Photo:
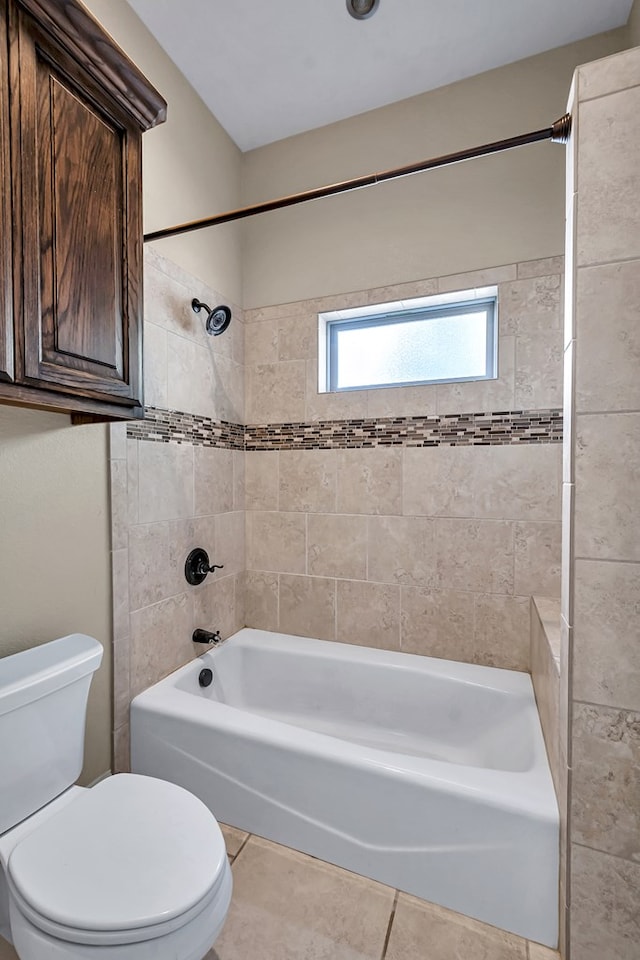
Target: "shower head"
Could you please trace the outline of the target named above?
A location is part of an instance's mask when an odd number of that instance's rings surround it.
[[[230,324],[232,316],[230,308],[225,305],[219,305],[213,308],[195,298],[191,302],[192,309],[195,313],[199,313],[202,308],[207,312],[207,318],[205,323],[207,332],[213,336],[217,336],[224,332]]]
[[[379,0],[346,0],[346,5],[348,13],[354,18],[358,20],[363,20],[372,16],[378,8],[379,4]]]

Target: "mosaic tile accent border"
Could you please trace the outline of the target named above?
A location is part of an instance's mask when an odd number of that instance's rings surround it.
[[[221,447],[229,449],[244,450],[244,425],[235,423],[214,420],[205,416],[167,410],[151,407],[145,407],[145,416],[143,420],[129,421],[127,425],[127,438],[166,443],[170,442],[211,447]]]
[[[497,445],[520,443],[549,443],[562,441],[562,410],[545,410],[541,411],[512,411],[455,415],[401,417],[321,421],[314,423],[288,423],[263,426],[249,425],[245,428],[245,450],[280,449],[318,449],[390,446]]]
[[[127,433],[128,438],[159,442],[172,442],[249,451],[295,449],[361,448],[383,446],[408,446],[537,444],[562,442],[563,430],[562,409],[425,416],[334,420],[304,423],[284,423],[264,425],[246,425],[213,420],[207,417],[149,407],[145,409],[145,420],[128,422]]]

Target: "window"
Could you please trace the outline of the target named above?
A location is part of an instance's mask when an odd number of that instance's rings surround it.
[[[491,379],[497,377],[497,287],[478,289],[319,314],[320,392],[333,392],[380,387]]]

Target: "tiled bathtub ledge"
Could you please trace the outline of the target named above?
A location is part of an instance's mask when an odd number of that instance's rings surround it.
[[[484,446],[489,445],[562,443],[562,409],[504,411],[430,416],[410,416],[241,425],[177,411],[171,411],[148,407],[145,411],[145,419],[127,424],[128,438],[167,443],[172,442],[253,451],[291,449],[320,449],[361,448],[383,446],[411,446],[422,447],[448,445]]]
[[[533,684],[552,774],[557,794],[559,790],[560,764],[559,732],[560,696],[560,600],[532,597],[531,605],[530,661]]]

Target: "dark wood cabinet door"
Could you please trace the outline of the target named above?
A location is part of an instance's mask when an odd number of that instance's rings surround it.
[[[8,42],[6,8],[4,0],[0,0],[0,381],[11,381],[13,377],[13,318],[12,295],[12,239],[11,216],[11,191],[8,102]]]
[[[12,54],[19,67],[20,137],[13,145],[13,167],[20,172],[22,286],[18,318],[23,351],[18,364],[18,378],[22,383],[137,406],[142,404],[141,365],[141,139],[140,130],[115,101],[24,13],[19,11]]]

